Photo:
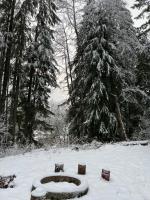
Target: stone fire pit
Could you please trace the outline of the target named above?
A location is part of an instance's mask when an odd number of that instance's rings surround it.
[[[73,198],[80,197],[87,194],[88,190],[88,185],[84,178],[76,175],[75,176],[69,175],[67,173],[67,175],[59,173],[60,174],[55,174],[38,179],[40,180],[35,180],[32,187],[31,200],[56,200],[69,199]]]

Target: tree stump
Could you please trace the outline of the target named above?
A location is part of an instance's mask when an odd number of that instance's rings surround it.
[[[102,169],[101,177],[107,181],[110,181],[110,171],[109,171]]]
[[[78,174],[83,175],[87,174],[86,173],[86,165],[84,165],[78,164]]]
[[[56,174],[58,172],[64,172],[64,164],[55,164],[55,170]]]

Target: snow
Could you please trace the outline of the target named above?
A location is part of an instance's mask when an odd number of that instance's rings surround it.
[[[55,173],[52,174],[45,174],[44,176],[40,177],[36,180],[33,183],[34,188],[37,188],[36,191],[34,191],[32,192],[33,196],[41,196],[39,195],[39,191],[43,191],[53,193],[63,193],[65,190],[65,193],[71,193],[76,192],[74,193],[79,193],[86,190],[89,187],[87,182],[86,179],[80,176],[73,173],[70,174],[62,173],[53,174]],[[44,184],[43,184],[39,181],[46,177],[51,176],[64,176],[73,177],[79,180],[80,180],[81,184],[78,186],[72,183],[62,182],[64,183],[60,182],[58,183],[52,182]],[[44,196],[42,192],[41,195],[42,196]]]
[[[40,187],[36,188],[33,192],[32,190],[32,195],[36,197],[42,197],[46,195],[46,190],[44,189],[45,188]]]
[[[135,141],[123,142],[120,144],[125,145],[146,145],[150,142],[147,140],[143,140],[145,141]]]
[[[75,190],[77,190],[75,189],[79,187],[77,186],[76,185],[72,183],[62,182],[57,183],[53,182],[49,182],[51,183],[43,184],[44,185],[44,189],[48,192],[61,192],[65,191],[66,193],[66,189],[69,193],[71,190],[71,192]]]
[[[54,164],[60,162],[64,163],[65,169],[65,173],[75,175],[77,171],[78,164],[82,163],[86,163],[87,167],[87,173],[84,177],[88,182],[89,186],[89,190],[88,194],[80,198],[82,200],[130,200],[128,199],[137,200],[150,200],[150,190],[149,192],[150,184],[150,145],[146,146],[137,145],[133,146],[125,146],[121,144],[117,144],[113,145],[103,145],[98,149],[82,150],[78,151],[73,151],[69,149],[59,149],[46,151],[42,150],[37,150],[23,155],[13,156],[8,157],[0,159],[0,175],[6,176],[14,173],[17,177],[15,180],[15,188],[4,189],[0,189],[0,200],[30,200],[31,192],[31,188],[34,180],[45,175],[54,173]],[[111,178],[110,182],[101,179],[100,175],[102,169],[111,170]],[[39,191],[40,193],[45,191]]]

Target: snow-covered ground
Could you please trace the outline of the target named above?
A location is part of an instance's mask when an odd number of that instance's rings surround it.
[[[31,153],[27,153],[23,155],[13,156],[8,157],[0,159],[0,175],[6,176],[12,174],[16,174],[15,184],[16,184],[15,188],[4,189],[0,189],[0,200],[30,200],[30,192],[33,181],[38,177],[53,173],[54,169],[54,164],[60,162],[65,164],[65,172],[71,174],[77,174],[77,167],[78,163],[86,163],[87,167],[87,174],[85,178],[88,182],[89,186],[89,190],[88,194],[80,199],[85,200],[150,200],[150,145],[146,146],[137,145],[135,146],[125,146],[118,144],[116,145],[105,145],[100,148],[96,150],[89,150],[73,151],[69,149],[61,149],[45,151],[43,150],[36,150]],[[110,182],[106,182],[100,178],[101,168],[107,169],[111,171],[111,178]],[[66,187],[66,184],[63,185]]]

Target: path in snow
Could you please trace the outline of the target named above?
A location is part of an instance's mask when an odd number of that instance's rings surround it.
[[[77,171],[77,167],[78,163],[87,163],[87,174],[85,177],[88,181],[90,189],[87,195],[79,199],[83,200],[150,200],[150,146],[132,146],[110,145],[106,145],[96,150],[86,150],[77,152],[66,149],[60,149],[56,151],[53,150],[47,151],[38,150],[24,155],[13,156],[0,159],[0,175],[4,175],[16,174],[17,177],[15,181],[17,187],[6,189],[0,189],[0,200],[30,200],[30,192],[33,180],[39,176],[43,176],[46,174],[51,174],[54,170],[54,163],[60,162],[65,164],[65,169],[66,173],[70,173],[75,174]],[[107,182],[101,179],[100,175],[102,167],[111,171],[111,181]]]

